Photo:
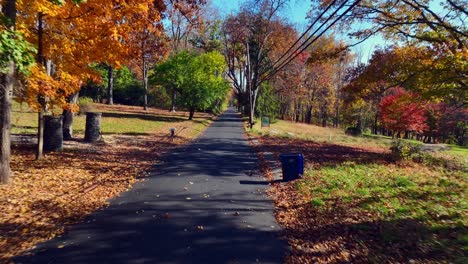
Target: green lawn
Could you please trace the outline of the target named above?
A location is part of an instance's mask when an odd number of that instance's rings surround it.
[[[289,138],[295,138],[317,142],[360,147],[364,146],[366,147],[389,148],[393,141],[391,137],[381,135],[365,134],[361,136],[354,136],[346,135],[342,128],[323,127],[312,125],[279,120],[269,126],[271,127],[261,128],[260,120],[257,121],[252,130],[248,130],[248,132],[258,135],[273,136]],[[468,159],[468,147],[454,145],[450,145],[450,150],[443,153],[459,160]],[[415,143],[421,144],[421,141],[411,140],[404,140]]]
[[[294,182],[293,192],[299,194],[307,203],[307,218],[303,219],[292,211],[291,215],[299,218],[293,222],[301,223],[310,221],[310,227],[322,222],[324,230],[328,230],[328,226],[333,227],[336,221],[342,223],[353,236],[355,240],[348,243],[360,243],[370,252],[369,259],[375,258],[375,262],[397,261],[392,254],[400,255],[406,260],[412,259],[421,261],[438,259],[442,262],[467,263],[466,252],[468,248],[468,177],[468,151],[466,147],[455,146],[451,145],[451,150],[434,153],[421,153],[415,160],[409,159],[396,162],[389,157],[385,160],[376,155],[375,161],[361,162],[360,155],[347,155],[345,161],[324,160],[319,162],[315,160],[306,160],[306,170],[303,178]],[[351,146],[366,151],[372,151],[372,148],[389,148],[392,142],[390,137],[367,135],[356,137],[345,135],[341,129],[327,128],[284,121],[279,121],[264,129],[257,123],[253,129],[247,131],[258,136],[269,136],[268,145],[273,148],[269,151],[288,151],[284,138],[294,139],[292,145],[300,145],[305,156],[314,157],[340,155],[339,145]],[[330,228],[330,233],[335,234],[339,229]],[[291,208],[303,205],[299,203]],[[298,231],[302,228],[299,224]],[[315,142],[321,144],[309,144]]]
[[[298,123],[287,121],[279,120],[266,128],[261,128],[260,120],[258,119],[251,132],[261,135],[266,135],[286,137],[291,137],[319,142],[357,146],[365,144],[371,147],[389,147],[391,144],[391,138],[382,136],[366,135],[359,137],[350,136],[345,134],[343,129],[326,127],[326,128],[313,125]]]
[[[407,167],[375,164],[361,165],[350,162],[339,165],[323,167],[317,170],[307,170],[304,178],[296,183],[297,190],[309,198],[310,204],[313,210],[333,212],[336,208],[337,203],[351,215],[373,215],[374,221],[378,221],[382,227],[372,234],[374,242],[381,243],[381,246],[391,248],[394,243],[410,247],[415,244],[426,247],[431,250],[441,252],[446,256],[451,256],[456,263],[466,263],[467,259],[462,252],[468,250],[468,201],[466,197],[468,193],[468,176],[466,172],[460,171],[450,171],[439,168]],[[374,224],[364,223],[353,225],[353,229],[370,234],[369,229],[375,229]]]
[[[150,134],[168,123],[178,123],[186,121],[187,118],[180,116],[159,115],[149,112],[148,114],[107,110],[104,109],[101,122],[101,130],[103,134]],[[13,105],[12,125],[12,134],[37,134],[37,113],[31,111],[26,104],[20,104],[15,102]],[[86,114],[79,114],[75,116],[73,125],[74,133],[80,134],[84,134],[86,118]],[[195,129],[203,130],[210,121],[205,118],[195,118]]]

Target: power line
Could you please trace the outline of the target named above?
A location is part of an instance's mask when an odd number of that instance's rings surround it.
[[[322,12],[321,13],[313,22],[290,47],[281,57],[272,64],[271,68],[275,68],[276,64],[280,62],[293,48],[296,44],[298,44],[300,40],[304,37],[322,17],[338,0],[334,0],[333,2],[328,5],[326,9]]]
[[[269,79],[278,72],[282,69],[300,54],[311,45],[320,37],[332,26],[345,14],[351,9],[349,8],[340,16],[336,19],[318,35],[319,36],[314,37],[338,12],[347,4],[348,0],[346,0],[335,10],[302,44],[291,53],[285,61],[277,67],[270,72],[265,79],[265,80]],[[352,8],[354,5],[349,6]]]
[[[300,47],[304,46],[300,51],[295,54],[291,54],[287,60],[278,67],[269,73],[265,79],[262,82],[269,79],[275,75],[275,74],[281,70],[288,64],[298,56],[309,47],[319,38],[330,28],[337,22],[348,12],[358,4],[361,0],[357,0],[351,5],[336,19],[329,25],[317,36],[309,43],[305,45],[305,43],[311,39],[331,18],[333,16],[342,8],[347,1],[344,2],[318,29],[314,31],[314,33],[299,47],[295,50],[295,52],[299,50]]]

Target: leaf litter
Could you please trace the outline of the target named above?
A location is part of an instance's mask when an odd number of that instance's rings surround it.
[[[22,254],[31,249],[37,244],[53,238],[63,233],[65,226],[82,221],[85,217],[100,208],[108,206],[108,200],[131,188],[136,181],[141,180],[149,174],[152,167],[157,161],[161,154],[178,145],[186,143],[202,131],[194,127],[194,122],[182,121],[177,123],[181,132],[172,143],[167,135],[168,128],[173,127],[174,123],[165,124],[151,134],[134,136],[130,135],[104,135],[104,141],[94,144],[86,144],[79,140],[64,142],[64,150],[60,152],[48,153],[41,161],[35,161],[35,151],[34,146],[24,145],[15,145],[12,149],[11,167],[14,174],[12,183],[7,185],[0,185],[0,254],[0,263],[9,263],[12,257]],[[171,217],[167,212],[163,217],[167,219]]]

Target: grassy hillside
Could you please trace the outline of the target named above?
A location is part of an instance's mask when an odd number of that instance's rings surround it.
[[[93,111],[103,113],[101,124],[101,130],[103,135],[110,134],[145,134],[149,135],[156,131],[163,126],[172,123],[180,123],[186,121],[188,117],[188,113],[182,112],[171,113],[166,110],[156,109],[151,109],[144,111],[142,107],[118,105],[92,104]],[[31,111],[26,104],[20,104],[15,102],[13,105],[12,125],[12,134],[37,134],[37,113]],[[77,114],[74,119],[73,129],[76,134],[84,134],[86,118],[86,114]],[[203,124],[209,115],[202,113],[195,114],[195,120],[194,124]]]

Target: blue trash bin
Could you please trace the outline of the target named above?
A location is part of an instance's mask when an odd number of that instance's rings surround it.
[[[280,155],[280,159],[282,166],[283,181],[289,181],[297,179],[301,177],[304,172],[304,158],[303,154],[299,153],[288,153],[286,154],[282,154]]]

